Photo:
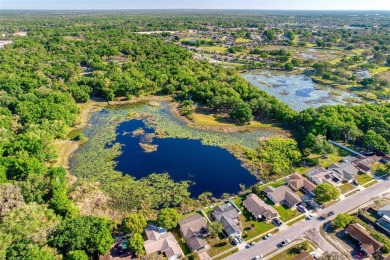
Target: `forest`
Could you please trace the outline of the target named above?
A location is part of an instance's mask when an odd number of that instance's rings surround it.
[[[173,43],[169,33],[147,35],[133,33],[142,30],[165,30],[206,29],[209,24],[203,24],[204,16],[181,14],[138,14],[132,17],[125,14],[80,14],[66,15],[45,13],[29,15],[9,12],[0,18],[0,30],[14,41],[0,50],[0,259],[19,259],[22,255],[30,259],[82,259],[95,258],[109,249],[112,242],[110,233],[118,224],[104,217],[80,216],[79,210],[70,198],[66,169],[52,166],[57,156],[52,144],[55,139],[67,139],[68,129],[76,124],[76,115],[80,112],[76,104],[95,99],[114,100],[119,97],[130,98],[151,95],[170,95],[187,107],[185,111],[190,111],[194,102],[216,111],[224,111],[239,124],[244,124],[255,118],[273,119],[295,134],[298,142],[274,140],[259,146],[258,158],[268,165],[272,173],[279,176],[287,173],[302,160],[300,151],[314,146],[316,137],[320,135],[333,139],[355,143],[380,153],[389,153],[390,104],[386,103],[351,106],[324,106],[297,112],[267,93],[253,86],[240,76],[237,69],[214,65],[205,60],[195,60],[190,52]],[[166,175],[155,174],[140,180],[135,180],[130,177],[124,190],[132,194],[131,200],[120,201],[116,206],[126,213],[146,209],[178,208],[191,201],[187,182],[175,183]],[[205,15],[215,17],[209,23],[214,26],[249,26],[260,27],[266,16],[257,16],[249,12],[238,18],[225,20],[223,16]],[[27,31],[28,35],[24,37],[12,36],[16,31]],[[314,69],[324,77],[324,72],[318,64]],[[288,53],[269,52],[263,52],[270,55],[284,55]],[[164,196],[167,185],[173,193]],[[282,154],[275,154],[275,149],[284,150]],[[290,147],[292,151],[286,153],[286,147]],[[387,20],[381,25],[390,26]],[[311,19],[303,16],[302,20]],[[324,20],[331,19],[325,15]]]

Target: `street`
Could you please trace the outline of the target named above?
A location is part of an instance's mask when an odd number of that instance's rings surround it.
[[[356,208],[374,198],[390,190],[390,180],[384,180],[343,200],[336,203],[329,207],[317,212],[317,217],[311,220],[304,220],[297,223],[292,226],[280,231],[271,237],[270,239],[261,241],[251,248],[240,251],[224,259],[227,260],[246,260],[253,259],[257,254],[267,255],[276,249],[278,244],[285,239],[289,239],[292,240],[305,237],[309,233],[318,230],[318,235],[320,238],[319,229],[324,222],[318,219],[322,214],[334,211],[334,215],[326,219],[326,221],[334,219],[338,213],[348,212]],[[334,248],[328,243],[324,243],[324,248],[320,248],[326,251],[334,251]]]

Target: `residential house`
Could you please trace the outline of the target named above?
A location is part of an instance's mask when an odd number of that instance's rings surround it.
[[[259,220],[263,218],[266,220],[270,220],[278,216],[278,212],[270,205],[266,204],[263,200],[261,200],[256,194],[252,193],[250,193],[243,202],[243,206],[252,214],[255,219]]]
[[[389,236],[390,234],[390,217],[386,215],[384,215],[376,221],[376,224],[383,229],[383,231],[387,233]]]
[[[307,192],[312,194],[316,187],[316,185],[309,180],[304,177],[300,174],[296,173],[292,173],[294,174],[290,175],[287,181],[288,184],[292,190],[297,191],[301,189],[302,189]]]
[[[368,233],[361,225],[357,224],[350,224],[346,229],[345,227],[345,232],[359,242],[360,247],[361,251],[362,251],[369,256],[380,250],[383,246],[383,243],[382,243],[378,241],[369,234]]]
[[[381,216],[386,216],[390,217],[390,204],[387,205],[381,208],[377,211],[377,214]]]
[[[346,163],[352,163],[357,160],[359,159],[353,156],[347,156],[343,158],[342,161]]]
[[[221,205],[216,207],[212,213],[212,217],[217,221],[221,223],[223,227],[223,230],[226,236],[230,236],[241,235],[241,229],[239,225],[240,224],[239,217],[239,213],[236,208],[231,205],[230,203],[225,203],[227,204]]]
[[[359,171],[355,166],[350,163],[344,163],[341,163],[340,164],[336,163],[331,164],[328,168],[328,170],[334,171],[342,181],[350,183],[351,182],[355,180],[355,177],[356,175]]]
[[[340,185],[342,181],[335,172],[319,167],[314,168],[309,171],[305,173],[313,183],[317,185],[324,183],[326,183],[330,184],[334,186]]]
[[[153,225],[149,225],[145,228],[145,232],[148,239],[144,243],[144,247],[147,254],[155,253],[162,254],[169,260],[179,259],[183,257],[184,255],[177,241],[172,233],[168,232],[164,229]]]
[[[308,253],[308,252],[305,251],[301,253],[294,257],[292,260],[314,260],[313,256]]]
[[[207,225],[207,221],[200,214],[196,213],[196,214],[190,216],[179,220],[180,231],[191,251],[198,251],[210,248],[205,238],[208,232]]]
[[[382,158],[378,156],[371,156],[366,158],[365,158],[355,161],[354,163],[358,169],[362,172],[367,173],[371,173],[372,167],[373,164],[380,161]]]
[[[301,198],[293,192],[290,188],[286,186],[282,186],[275,188],[271,186],[267,186],[263,191],[269,199],[273,201],[274,203],[283,204],[291,208],[292,207],[296,206],[298,203],[302,202]]]

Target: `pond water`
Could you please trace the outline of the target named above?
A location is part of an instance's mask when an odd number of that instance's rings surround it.
[[[192,197],[196,197],[205,191],[212,192],[214,196],[219,197],[224,193],[228,193],[232,194],[240,191],[239,184],[243,184],[248,187],[256,183],[257,179],[241,166],[240,161],[226,150],[216,146],[205,145],[199,140],[194,140],[183,138],[147,138],[156,131],[146,126],[142,120],[133,120],[122,122],[117,128],[117,137],[115,142],[122,144],[122,154],[114,160],[118,161],[115,169],[125,174],[128,174],[138,179],[146,176],[152,173],[159,173],[168,172],[173,180],[178,181],[185,180],[189,180],[196,183],[189,188]],[[141,147],[140,143],[155,147],[157,150],[147,151]]]
[[[331,88],[314,83],[311,78],[300,74],[290,74],[282,72],[266,71],[253,71],[251,72],[242,74],[243,79],[244,78],[255,86],[269,93],[285,103],[295,110],[300,111],[312,107],[317,107],[323,105],[336,105],[349,103],[344,99],[353,98],[359,100],[356,95],[346,92],[342,92],[341,90],[337,90],[338,96],[331,95]]]

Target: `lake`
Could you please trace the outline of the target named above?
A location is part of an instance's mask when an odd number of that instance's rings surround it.
[[[247,187],[254,185],[257,181],[256,177],[249,173],[246,169],[241,166],[240,161],[226,150],[216,146],[205,145],[199,140],[195,140],[184,138],[173,138],[169,137],[165,138],[149,137],[154,133],[154,129],[146,127],[142,120],[133,120],[122,122],[117,128],[117,137],[114,143],[119,143],[123,145],[121,155],[115,159],[117,163],[116,169],[124,174],[128,174],[138,179],[146,176],[152,173],[159,173],[168,172],[173,180],[178,181],[185,180],[189,180],[196,183],[189,188],[192,197],[196,197],[202,193],[207,191],[212,192],[215,197],[219,197],[224,193],[234,194],[240,191],[239,184],[243,184]],[[156,150],[147,152],[139,143],[157,148]]]
[[[345,99],[353,98],[359,100],[357,96],[351,93],[341,91],[340,89],[335,91],[339,94],[336,96],[331,94],[331,88],[314,83],[312,79],[304,75],[298,74],[291,74],[283,72],[265,71],[254,71],[242,74],[243,79],[244,78],[255,86],[284,102],[296,111],[300,111],[312,107],[317,107],[323,105],[335,105],[348,103]]]

